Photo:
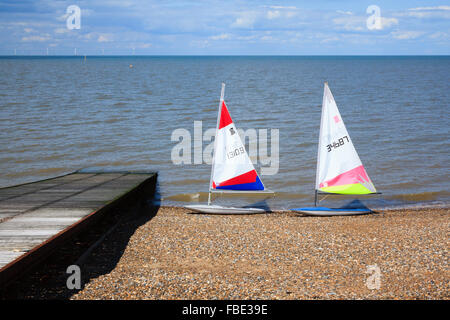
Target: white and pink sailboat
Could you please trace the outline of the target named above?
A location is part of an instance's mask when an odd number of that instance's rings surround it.
[[[187,205],[186,208],[196,212],[215,214],[241,214],[262,213],[267,210],[261,208],[241,207],[230,207],[211,204],[211,194],[216,193],[227,194],[225,193],[246,194],[273,194],[273,192],[265,188],[254,167],[246,151],[241,139],[233,122],[224,100],[225,83],[222,83],[222,87],[219,108],[214,146],[214,150],[209,188],[208,201],[208,205]]]
[[[335,208],[317,207],[317,195],[326,194],[361,195],[374,194],[379,194],[367,173],[358,155],[342,119],[336,103],[327,82],[325,82],[322,109],[318,149],[316,178],[315,193],[315,207],[290,209],[304,214],[325,216],[336,215],[350,215],[371,213],[371,210],[367,208]]]

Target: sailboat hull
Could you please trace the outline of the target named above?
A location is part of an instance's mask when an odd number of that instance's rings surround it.
[[[359,215],[372,213],[371,209],[365,208],[355,208],[357,209],[349,208],[336,208],[316,207],[311,207],[307,208],[299,208],[291,209],[291,211],[301,213],[305,215],[316,216],[336,216],[355,215]]]
[[[186,208],[193,211],[197,213],[216,214],[226,215],[227,214],[253,214],[262,213],[266,212],[266,210],[259,208],[246,208],[228,207],[216,205],[188,205],[184,207]]]

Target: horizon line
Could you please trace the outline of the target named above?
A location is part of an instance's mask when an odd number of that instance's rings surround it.
[[[102,55],[104,54],[68,55],[61,55],[55,54],[49,55],[45,54],[37,55],[29,54],[31,55],[17,54],[0,54],[0,57],[247,57],[314,57],[318,56],[327,57],[358,57],[362,56],[373,57],[381,57],[404,56],[409,57],[442,56],[450,56],[450,54],[232,54],[226,55],[204,54],[108,54]]]

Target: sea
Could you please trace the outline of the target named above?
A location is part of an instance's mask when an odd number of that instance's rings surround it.
[[[155,200],[163,205],[180,206],[207,201],[211,169],[210,163],[218,112],[221,84],[225,82],[225,98],[230,114],[265,187],[276,192],[272,195],[213,195],[214,203],[241,206],[265,206],[275,211],[313,205],[317,159],[317,150],[324,82],[328,82],[348,131],[365,169],[380,194],[363,196],[320,196],[320,206],[340,206],[357,202],[373,208],[399,208],[433,206],[449,207],[450,201],[449,165],[450,135],[450,56],[1,56],[0,64],[0,188],[57,176],[79,170],[86,172],[136,171],[141,172],[158,171],[158,192]]]

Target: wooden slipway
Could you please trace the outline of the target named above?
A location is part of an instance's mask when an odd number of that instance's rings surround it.
[[[155,190],[157,174],[152,172],[133,172],[87,173],[77,172],[54,178],[0,189],[0,286],[10,281],[22,272],[48,255],[55,246],[89,225],[114,207],[129,202],[131,206],[135,202],[153,198]]]

